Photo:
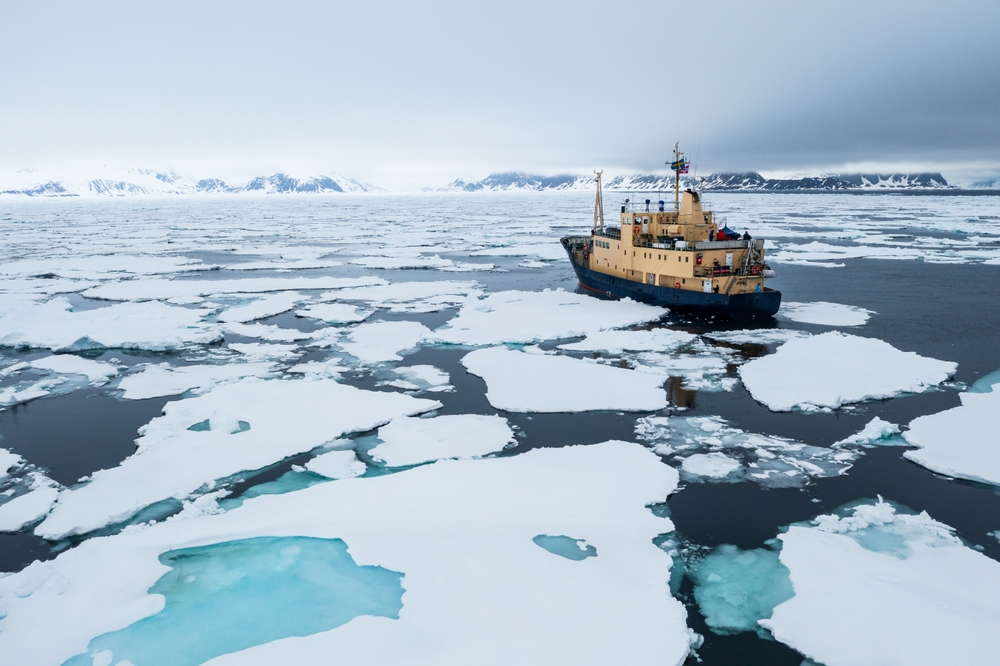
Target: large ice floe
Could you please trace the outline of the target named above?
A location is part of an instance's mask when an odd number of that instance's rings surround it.
[[[801,303],[791,302],[783,303],[777,317],[802,323],[832,326],[851,327],[864,325],[874,312],[860,307],[820,301],[818,302]]]
[[[170,306],[158,301],[142,303],[124,303],[96,309],[74,312],[68,298],[58,297],[45,302],[17,302],[0,304],[0,346],[27,348],[46,348],[56,351],[81,351],[91,349],[125,348],[158,351],[172,350],[195,344],[207,344],[223,339],[218,326],[205,323],[201,320],[209,311]]]
[[[961,406],[933,414],[918,417],[909,424],[909,428],[903,435],[907,444],[920,448],[906,451],[903,456],[931,470],[950,476],[1000,486],[1000,438],[997,433],[997,421],[1000,410],[1000,376],[990,392],[976,392],[968,391],[960,394]]]
[[[215,294],[249,294],[297,290],[332,289],[382,284],[386,284],[385,280],[375,277],[344,278],[334,277],[274,277],[219,280],[164,279],[139,279],[110,283],[88,289],[82,293],[89,298],[120,301],[137,301],[194,298],[198,301],[203,297]]]
[[[471,373],[483,378],[487,385],[486,397],[494,408],[514,412],[577,412],[597,410],[653,411],[666,407],[667,401],[663,386],[666,376],[609,366],[594,361],[544,353],[539,350],[516,351],[501,347],[493,347],[469,352],[461,362]]]
[[[312,450],[347,433],[369,430],[400,416],[413,415],[440,407],[440,403],[396,393],[365,391],[327,379],[282,381],[248,378],[236,383],[219,386],[198,397],[167,403],[162,415],[141,428],[137,452],[116,467],[95,472],[87,483],[62,492],[54,510],[35,531],[41,537],[54,540],[73,534],[83,534],[110,524],[125,521],[145,507],[171,498],[182,499],[215,482],[241,472],[260,469],[290,456]]]
[[[214,666],[335,661],[344,664],[499,664],[544,662],[554,664],[682,664],[690,647],[685,608],[668,593],[670,557],[652,543],[655,536],[673,530],[670,521],[646,509],[676,489],[677,473],[643,447],[619,441],[595,445],[533,450],[522,455],[494,459],[443,461],[394,474],[326,482],[289,494],[259,496],[226,513],[171,520],[88,541],[54,558],[0,579],[0,652],[9,662],[48,665],[87,663],[192,666],[211,660]],[[561,535],[594,548],[595,557],[558,557],[537,545],[536,537]]]
[[[120,380],[117,387],[122,391],[122,398],[138,400],[162,396],[182,394],[191,389],[207,389],[217,384],[249,377],[266,377],[274,374],[275,366],[269,362],[231,362],[224,364],[206,364],[182,366],[172,366],[168,363],[143,366]]]
[[[399,417],[379,429],[378,438],[383,442],[367,451],[372,457],[394,467],[418,464],[443,458],[465,458],[481,456],[499,451],[513,441],[513,432],[504,418],[497,416],[473,415],[448,415],[431,418]]]
[[[993,663],[1000,649],[1000,563],[963,544],[950,528],[924,513],[912,515],[880,499],[874,503],[862,503],[831,515],[820,516],[809,524],[791,526],[780,538],[780,563],[789,569],[795,596],[775,608],[772,616],[759,622],[777,638],[817,662],[830,666],[906,666]]]
[[[819,335],[792,339],[780,346],[774,354],[752,360],[738,368],[739,375],[750,394],[773,411],[813,411],[824,408],[838,408],[845,404],[867,400],[887,398],[904,393],[920,392],[946,381],[957,369],[956,363],[923,357],[913,352],[903,352],[880,340],[843,334],[838,332],[830,332]]]
[[[430,330],[418,322],[408,321],[379,321],[359,325],[350,330],[346,335],[346,340],[339,343],[340,348],[365,363],[378,363],[402,360],[401,353],[414,349],[430,334]]]
[[[636,420],[636,438],[650,445],[655,453],[664,457],[668,463],[679,468],[686,480],[696,482],[709,480],[752,481],[766,487],[800,487],[813,479],[840,475],[848,471],[858,455],[857,451],[845,448],[835,449],[811,446],[788,438],[745,432],[720,417],[649,416]]]
[[[604,301],[588,296],[565,292],[545,290],[541,292],[508,291],[489,294],[483,299],[466,301],[456,317],[434,332],[433,339],[445,343],[476,346],[484,346],[505,343],[527,343],[583,336],[603,330],[625,327],[658,319],[664,315],[663,309],[625,299],[620,301]]]

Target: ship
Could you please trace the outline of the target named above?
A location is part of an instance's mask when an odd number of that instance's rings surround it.
[[[661,199],[654,204],[647,198],[644,204],[627,200],[621,205],[619,224],[605,226],[600,172],[595,171],[597,188],[593,229],[589,236],[565,236],[560,240],[569,257],[581,287],[610,298],[627,298],[687,314],[745,319],[772,317],[780,308],[781,292],[765,286],[765,280],[775,277],[775,271],[765,263],[764,241],[731,231],[726,224],[719,228],[714,213],[703,206],[700,193],[692,188],[680,191],[680,175],[688,171],[688,163],[676,144],[671,168],[675,173],[673,209]]]

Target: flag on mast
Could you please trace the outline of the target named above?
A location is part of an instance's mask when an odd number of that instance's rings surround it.
[[[684,158],[678,160],[670,163],[671,170],[676,171],[680,174],[688,174],[689,170],[690,162]]]

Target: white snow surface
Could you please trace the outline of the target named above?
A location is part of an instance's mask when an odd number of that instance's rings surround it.
[[[689,474],[714,478],[722,478],[742,468],[739,462],[721,453],[710,453],[704,454],[698,453],[683,459],[681,468]]]
[[[903,435],[908,444],[921,448],[904,452],[905,457],[927,468],[945,475],[972,480],[1000,487],[1000,438],[997,434],[997,420],[1000,413],[1000,384],[994,384],[992,392],[980,393],[967,392],[960,394],[961,406],[933,414],[918,417],[909,424],[909,428]]]
[[[855,306],[820,301],[807,303],[787,302],[782,304],[777,317],[801,323],[843,327],[851,327],[864,325],[872,314],[876,312]]]
[[[161,416],[139,429],[138,451],[115,468],[94,472],[90,483],[63,491],[53,512],[35,531],[41,537],[54,540],[71,534],[82,534],[112,523],[122,522],[144,507],[169,498],[186,498],[204,485],[243,471],[259,469],[288,457],[311,450],[346,433],[369,430],[402,415],[412,415],[438,408],[440,403],[396,393],[364,391],[329,379],[272,381],[249,378],[236,383],[220,386],[198,397],[167,403]],[[209,420],[210,431],[193,431],[188,428]],[[250,427],[242,432],[242,422]]]
[[[502,450],[507,444],[513,441],[513,433],[505,417],[466,414],[440,416],[429,418],[399,417],[379,429],[377,437],[383,441],[369,451],[370,455],[392,467],[418,464],[444,458],[467,458],[481,456]]]
[[[366,464],[357,458],[355,451],[351,450],[334,450],[319,455],[307,462],[305,468],[310,471],[325,477],[332,479],[350,478],[362,475],[367,468]]]
[[[293,291],[270,294],[243,305],[228,308],[218,315],[218,321],[229,323],[244,323],[279,314],[292,309],[297,304],[309,298]]]
[[[559,345],[560,349],[572,351],[601,351],[614,354],[620,354],[626,351],[653,351],[664,352],[671,351],[682,345],[694,340],[698,336],[688,333],[662,328],[650,330],[626,331],[611,330],[590,333],[583,341]]]
[[[434,332],[434,339],[445,343],[475,346],[485,346],[506,343],[527,343],[555,339],[584,336],[603,330],[624,327],[658,319],[665,314],[665,310],[626,299],[618,301],[605,301],[581,294],[547,290],[540,292],[509,291],[492,293],[480,300],[470,300],[465,303],[456,317]]]
[[[219,340],[223,337],[217,326],[201,322],[207,311],[172,306],[156,301],[141,303],[125,303],[74,313],[68,300],[58,297],[43,303],[17,302],[0,304],[0,346],[46,348],[56,351],[81,351],[90,349],[121,348],[167,351],[185,347],[194,344],[208,344]]]
[[[901,515],[890,504],[881,502],[856,506],[851,516],[821,515],[811,526],[793,525],[781,536],[780,562],[789,569],[796,596],[776,607],[771,618],[760,621],[776,638],[825,666],[908,666],[993,663],[1000,648],[1000,563],[963,544],[948,527],[925,514]]]
[[[956,363],[923,357],[913,352],[903,352],[880,340],[849,335],[836,332],[829,332],[819,335],[789,340],[773,354],[752,360],[740,367],[738,372],[747,389],[755,399],[774,411],[790,411],[797,408],[806,411],[822,408],[839,408],[842,404],[893,397],[898,394],[920,392],[947,380],[957,369]]]
[[[430,334],[430,330],[418,322],[408,321],[377,321],[356,326],[347,333],[346,340],[339,343],[341,348],[364,363],[377,363],[402,360],[401,353],[415,348]]]
[[[139,279],[110,283],[88,289],[82,294],[90,298],[120,301],[137,301],[206,296],[214,294],[247,294],[296,290],[329,289],[385,284],[385,280],[375,277],[344,278],[330,277],[264,277],[256,278],[212,280],[165,279]]]
[[[0,479],[4,479],[13,468],[22,462],[22,457],[6,449],[0,448]]]
[[[27,363],[30,367],[49,371],[60,374],[76,374],[86,376],[92,385],[101,385],[118,374],[118,368],[110,363],[92,360],[69,354],[58,354],[34,360]]]
[[[43,475],[36,473],[30,489],[27,493],[17,496],[0,506],[0,532],[16,532],[40,519],[47,514],[56,500],[59,490],[57,484]]]
[[[223,364],[207,364],[184,366],[172,366],[168,363],[146,366],[139,371],[128,375],[121,379],[117,387],[123,391],[122,398],[138,400],[156,397],[181,394],[192,389],[206,389],[219,383],[241,379],[245,377],[266,377],[274,374],[274,366],[269,362],[247,363],[230,362]]]
[[[492,406],[498,409],[515,412],[579,412],[597,410],[653,411],[666,407],[667,399],[663,386],[666,376],[614,367],[590,361],[538,352],[513,351],[502,347],[492,347],[471,352],[462,358],[462,363],[471,373],[483,378],[488,386],[486,396]]]
[[[165,551],[261,536],[303,536],[344,539],[358,565],[375,565],[404,573],[404,606],[398,620],[362,616],[331,631],[280,640],[211,660],[211,666],[320,663],[335,655],[338,664],[378,665],[505,664],[544,662],[577,666],[615,663],[679,666],[688,657],[689,639],[684,606],[668,593],[670,557],[651,542],[656,535],[674,530],[670,519],[654,516],[645,506],[662,501],[676,488],[678,474],[643,447],[623,441],[535,451],[507,458],[443,461],[394,474],[323,483],[293,493],[256,497],[230,512],[165,522],[82,543],[56,557],[0,579],[0,606],[4,613],[0,652],[9,663],[55,666],[86,650],[90,639],[159,612],[164,598],[146,592],[167,569],[156,558]],[[538,534],[571,534],[596,547],[600,556],[578,562],[551,555],[531,542]]]

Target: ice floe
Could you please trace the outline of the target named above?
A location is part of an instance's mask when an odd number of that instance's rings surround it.
[[[166,403],[164,414],[141,428],[137,451],[115,468],[96,471],[88,484],[63,491],[51,515],[35,530],[38,535],[50,539],[79,534],[128,519],[142,508],[169,498],[183,498],[212,483],[241,472],[260,469],[292,455],[307,452],[346,433],[369,430],[402,415],[411,415],[438,408],[440,403],[396,393],[365,391],[327,379],[283,381],[249,378],[236,383],[219,386],[197,397]]]
[[[683,605],[668,593],[670,558],[652,543],[655,536],[673,530],[670,521],[647,510],[647,504],[663,501],[676,487],[677,473],[641,446],[620,441],[597,445],[535,450],[513,457],[439,462],[394,474],[321,483],[293,493],[257,497],[226,513],[169,521],[86,542],[0,580],[0,605],[4,614],[0,651],[9,662],[56,666],[77,655],[114,662],[136,650],[182,666],[187,648],[220,652],[234,648],[227,627],[243,636],[258,636],[255,646],[214,659],[213,664],[313,663],[335,657],[346,664],[533,663],[542,655],[560,663],[682,664],[691,644]],[[268,611],[247,613],[235,626],[226,611],[204,614],[171,605],[154,585],[180,575],[178,555],[195,555],[191,564],[262,537],[277,539],[341,539],[357,566],[378,567],[403,574],[403,609],[395,620],[369,612],[331,630],[308,629],[305,636],[274,639],[271,615],[310,612],[310,605],[281,594],[281,567],[309,581],[308,571],[323,571],[305,549],[281,551],[301,544],[277,542],[280,548],[244,549],[245,557],[231,558],[190,574],[206,577],[197,587],[219,580],[261,581],[239,589],[252,609],[265,602]],[[569,535],[594,547],[599,556],[577,561],[551,555],[532,541],[539,535]],[[168,631],[177,612],[192,622],[193,631]],[[154,617],[166,622],[164,632],[139,633]],[[357,602],[376,598],[363,587]]]
[[[729,481],[749,480],[767,487],[791,487],[804,485],[812,479],[840,475],[850,468],[858,454],[855,450],[817,447],[786,438],[743,431],[720,417],[647,416],[637,420],[635,429],[637,438],[652,447],[653,451],[666,458],[671,465],[679,466],[688,480],[723,479]]]
[[[429,418],[399,417],[379,429],[378,437],[382,442],[368,451],[369,455],[391,467],[413,465],[444,458],[467,458],[481,456],[499,451],[513,441],[513,432],[504,417],[466,414],[440,416]]]
[[[229,343],[228,349],[238,352],[245,361],[250,362],[270,361],[275,362],[290,360],[300,355],[303,351],[294,344],[254,343]]]
[[[450,383],[449,374],[431,365],[414,365],[392,368],[376,374],[386,378],[379,384],[407,390],[434,392],[451,391],[455,389]]]
[[[255,338],[276,342],[292,342],[311,339],[322,336],[322,333],[315,334],[301,331],[297,329],[291,329],[269,324],[250,324],[230,323],[222,325],[225,331],[239,336]]]
[[[6,478],[12,469],[23,462],[22,457],[6,449],[0,448],[0,479]]]
[[[528,343],[554,339],[577,337],[604,330],[624,327],[655,320],[663,316],[666,310],[625,299],[620,301],[606,301],[579,294],[547,290],[542,292],[507,291],[489,294],[481,300],[467,301],[455,318],[434,332],[433,338],[444,343],[478,346],[506,343]]]
[[[860,504],[837,514],[821,516],[807,525],[793,525],[781,536],[780,562],[789,569],[795,596],[775,608],[772,617],[760,621],[775,637],[815,661],[830,666],[905,666],[992,663],[1000,647],[995,627],[1000,626],[1000,563],[963,544],[948,527],[925,514],[909,515],[881,500],[873,504]]]
[[[138,400],[156,397],[181,394],[192,389],[206,389],[219,383],[241,379],[245,377],[267,377],[274,374],[275,366],[269,362],[208,364],[181,366],[172,366],[168,363],[143,366],[120,380],[117,387],[123,391],[122,398]]]
[[[181,348],[193,344],[207,344],[220,340],[222,335],[218,327],[201,321],[207,311],[172,306],[156,301],[141,303],[124,303],[96,309],[74,312],[68,299],[58,297],[43,303],[0,304],[0,346],[24,348],[46,348],[56,351],[77,351],[118,348],[163,351]]]
[[[704,334],[708,338],[716,341],[740,345],[747,344],[782,344],[794,338],[809,337],[808,333],[792,329],[767,328],[727,331],[711,331]]]
[[[865,445],[880,445],[895,444],[906,445],[900,438],[894,437],[900,433],[900,429],[898,425],[888,422],[876,416],[859,432],[835,443],[834,447]]]
[[[479,283],[472,281],[426,281],[424,282],[398,282],[373,286],[350,288],[325,293],[321,295],[320,300],[355,301],[362,301],[370,306],[387,309],[391,311],[430,312],[462,304],[470,296],[478,297],[482,292]]]
[[[386,284],[385,280],[375,277],[344,278],[332,277],[276,277],[270,278],[221,279],[217,280],[169,279],[138,279],[101,285],[87,290],[83,294],[90,298],[119,301],[137,301],[169,299],[183,297],[202,297],[214,294],[246,294],[300,290],[333,289],[371,285]]]
[[[671,351],[682,345],[693,341],[697,336],[687,333],[664,328],[648,330],[626,331],[611,330],[589,333],[585,339],[579,342],[562,344],[558,348],[571,351],[601,351],[613,354],[620,354],[626,351],[637,351],[641,352],[652,351],[664,352]]]
[[[991,392],[980,393],[966,392],[959,394],[962,405],[939,413],[921,416],[912,421],[903,436],[907,444],[920,448],[904,452],[903,456],[938,473],[988,484],[1000,487],[1000,439],[997,434],[997,416],[1000,411],[1000,379]]]
[[[296,311],[295,316],[315,319],[332,324],[338,324],[355,323],[363,321],[369,317],[371,312],[358,309],[351,305],[336,303],[318,303]]]
[[[29,474],[30,481],[29,488],[24,494],[15,496],[0,506],[0,532],[16,532],[29,525],[39,520],[47,514],[55,502],[59,492],[58,484],[42,474],[35,472]]]
[[[340,348],[364,363],[378,363],[402,360],[401,353],[414,349],[430,334],[430,330],[418,322],[408,321],[380,321],[358,325],[346,333],[345,340],[339,343]]]
[[[855,306],[820,301],[805,303],[787,302],[782,304],[778,314],[778,318],[804,323],[830,326],[851,327],[864,325],[872,314],[877,314],[872,311]]]
[[[515,412],[577,412],[597,410],[653,411],[666,407],[667,401],[663,386],[666,376],[609,366],[586,360],[537,352],[516,351],[500,347],[475,350],[463,357],[462,363],[471,373],[483,378],[487,385],[486,397],[494,408]]]
[[[294,291],[270,294],[254,300],[247,304],[228,308],[221,312],[218,316],[219,321],[229,323],[245,323],[286,312],[308,298]]]
[[[880,340],[843,334],[838,332],[829,332],[819,335],[789,340],[773,354],[752,360],[738,368],[739,375],[750,394],[773,411],[812,411],[824,408],[838,408],[845,404],[867,400],[888,398],[899,394],[920,392],[946,381],[957,369],[956,363],[923,357],[913,352],[903,352]]]
[[[110,363],[92,360],[69,354],[56,354],[27,362],[27,366],[32,368],[49,371],[60,374],[73,374],[85,376],[92,385],[100,385],[105,383],[111,378],[118,374],[118,368]]]
[[[312,472],[331,479],[352,478],[363,474],[368,467],[363,461],[359,460],[353,450],[335,450],[318,455],[306,463],[305,468]]]

